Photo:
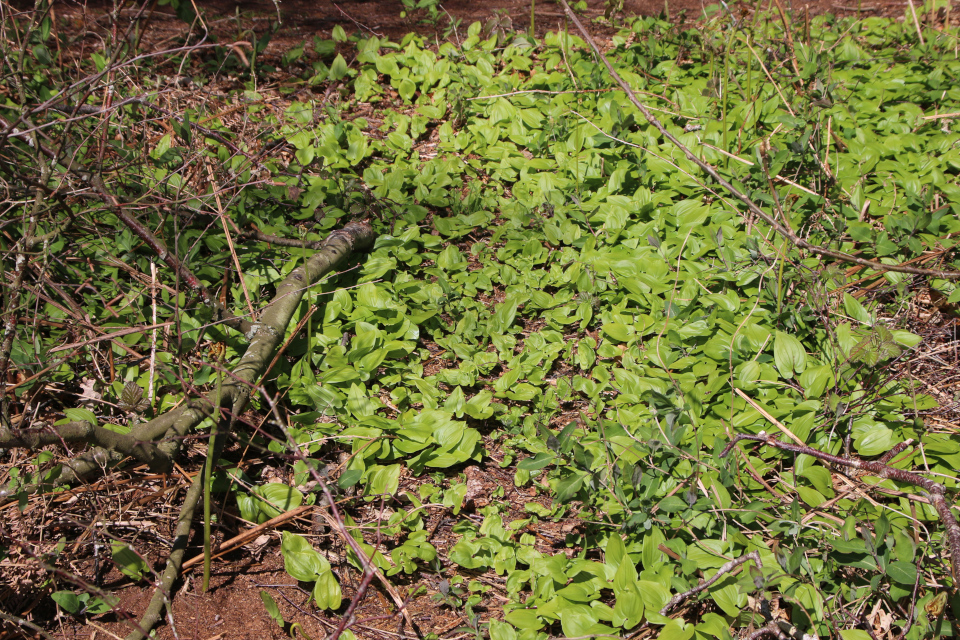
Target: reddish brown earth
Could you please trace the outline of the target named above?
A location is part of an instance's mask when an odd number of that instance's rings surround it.
[[[431,21],[425,9],[413,10],[403,17],[404,5],[400,0],[285,0],[197,1],[213,30],[226,36],[221,42],[229,41],[229,31],[238,18],[244,29],[251,27],[258,33],[265,31],[280,16],[280,29],[271,43],[270,52],[277,53],[314,36],[329,38],[332,29],[339,24],[349,32],[357,28],[396,40],[412,31],[432,36],[441,41],[447,37],[454,39],[474,21],[485,22],[496,15],[509,17],[514,28],[528,30],[531,18],[531,2],[527,0],[453,0],[441,3],[443,10],[436,23]],[[594,34],[612,34],[627,16],[658,15],[666,11],[671,20],[692,23],[716,12],[716,4],[699,0],[623,0],[623,8],[608,20],[593,21],[591,28]],[[866,16],[903,16],[909,4],[904,0],[781,0],[783,8],[799,18],[805,10],[814,15],[825,13],[845,15],[859,11]],[[566,21],[561,7],[552,0],[534,0],[535,28],[538,35],[566,27]],[[75,17],[82,15],[105,22],[104,13],[113,3],[108,0],[66,1],[55,2],[58,13]],[[166,7],[156,7],[151,27],[153,37],[175,35],[185,27]],[[585,14],[589,19],[603,18],[608,0],[588,0]],[[738,3],[732,0],[729,6],[776,8],[775,0]],[[121,3],[124,13],[131,14],[137,3]],[[459,28],[451,28],[458,20]]]

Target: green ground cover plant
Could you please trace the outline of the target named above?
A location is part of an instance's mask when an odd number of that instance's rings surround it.
[[[492,640],[656,636],[668,640],[750,637],[922,638],[955,633],[960,534],[952,515],[960,442],[949,416],[952,392],[924,382],[923,358],[944,340],[911,312],[921,295],[937,300],[946,315],[960,299],[954,246],[960,230],[957,28],[875,18],[799,20],[719,9],[693,29],[640,17],[612,38],[602,54],[673,138],[717,172],[710,176],[636,109],[588,42],[570,30],[535,38],[529,33],[471,24],[460,42],[432,43],[413,33],[398,43],[344,27],[287,57],[306,68],[275,90],[261,86],[257,67],[230,62],[232,91],[204,101],[145,82],[132,63],[193,70],[194,91],[212,92],[228,46],[187,43],[154,55],[133,49],[134,31],[70,66],[53,64],[65,44],[46,11],[5,21],[0,156],[5,201],[0,233],[3,269],[0,380],[5,508],[22,511],[106,474],[164,472],[184,458],[198,465],[176,532],[186,546],[196,505],[204,500],[208,540],[214,504],[260,526],[313,505],[345,540],[344,565],[363,579],[349,598],[324,554],[297,532],[284,530],[280,551],[288,574],[310,587],[313,605],[338,619],[335,635],[351,633],[352,613],[371,584],[389,593],[398,607],[441,571],[448,575],[430,595],[465,614],[467,634]],[[0,523],[0,550],[8,560],[36,562],[53,603],[80,618],[109,610],[112,597],[66,569],[78,529],[42,548]],[[160,576],[118,531],[101,530],[124,576],[158,582],[156,613],[124,631],[141,638],[156,622],[184,560],[182,547]],[[465,468],[493,463],[550,499],[518,505],[495,499],[467,515]],[[534,524],[576,519],[559,552],[538,546]],[[440,508],[452,521],[456,542],[442,554],[431,540],[427,512]],[[484,590],[480,574],[501,578],[506,601],[498,611],[476,612]],[[264,591],[268,615],[292,634],[299,628]],[[391,507],[377,522],[355,520],[369,503]],[[249,466],[238,452],[250,449],[263,461]],[[10,610],[3,619],[44,627]],[[759,217],[724,182],[760,208]]]

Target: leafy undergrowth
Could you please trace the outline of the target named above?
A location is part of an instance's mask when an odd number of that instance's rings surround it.
[[[439,600],[471,612],[483,585],[468,578],[490,571],[503,577],[508,602],[473,631],[496,640],[658,633],[664,640],[740,637],[780,619],[780,633],[861,640],[904,633],[907,639],[951,634],[957,602],[943,525],[925,494],[907,484],[835,468],[815,458],[748,441],[722,460],[718,454],[736,434],[767,434],[832,454],[876,459],[906,441],[891,466],[922,471],[953,490],[960,452],[955,426],[942,419],[953,392],[923,386],[909,369],[923,343],[914,310],[918,296],[935,298],[947,314],[960,296],[951,281],[865,269],[800,253],[710,181],[630,105],[583,41],[565,32],[542,40],[474,24],[462,42],[433,46],[413,35],[398,43],[338,30],[301,80],[288,81],[285,91],[319,88],[326,98],[288,100],[277,110],[238,64],[237,101],[250,105],[240,126],[206,102],[144,123],[135,104],[116,110],[106,159],[117,164],[143,162],[143,174],[107,183],[133,200],[168,204],[138,213],[212,287],[222,285],[237,314],[261,306],[308,253],[234,234],[241,284],[217,212],[225,212],[239,231],[315,240],[353,218],[373,216],[377,244],[356,266],[308,291],[253,408],[265,425],[240,434],[271,465],[241,466],[228,454],[213,489],[247,520],[258,523],[322,498],[310,468],[336,485],[348,514],[366,501],[387,505],[390,517],[362,523],[377,535],[356,535],[387,577],[427,578],[454,566],[468,580],[442,583]],[[722,12],[700,28],[682,31],[653,18],[641,19],[613,39],[606,55],[676,137],[770,213],[811,243],[884,263],[948,268],[960,222],[960,135],[951,130],[960,105],[955,29],[927,30],[921,45],[912,21],[814,19],[786,45],[780,21],[739,22]],[[41,293],[22,293],[50,321],[17,334],[10,355],[20,382],[12,412],[27,411],[33,376],[92,325],[108,331],[175,321],[158,345],[156,381],[141,356],[151,349],[150,329],[118,337],[125,344],[96,352],[66,359],[46,375],[46,384],[118,403],[115,409],[69,402],[44,411],[124,432],[140,412],[157,416],[195,389],[213,389],[220,365],[241,359],[245,338],[208,323],[163,267],[157,319],[152,318],[148,275],[156,255],[107,211],[37,247],[48,277],[100,292],[82,299],[83,325]],[[510,519],[501,488],[469,519],[461,513],[468,490],[465,467],[494,459],[522,487],[536,487],[555,502],[526,504],[526,518]],[[290,531],[281,545],[289,574],[314,585],[315,604],[336,611],[347,605],[327,559]],[[28,483],[55,479],[49,451],[9,461],[12,495]],[[571,553],[546,553],[534,543],[533,523],[575,517],[583,524],[565,538]],[[460,540],[442,556],[432,544],[423,513],[444,506]],[[756,558],[661,614],[668,601],[751,551]],[[40,235],[87,205],[66,198],[40,215]],[[245,128],[234,149],[189,127],[194,122],[228,137]],[[135,575],[139,560],[121,543],[114,559]],[[42,101],[53,94],[56,78],[35,77],[33,89]],[[4,153],[29,155],[33,148],[14,136]],[[142,390],[159,390],[153,408],[138,407]],[[78,157],[97,149],[99,133],[84,139]],[[223,69],[230,51],[216,51],[208,67]],[[79,612],[82,605],[61,594],[57,604]],[[281,433],[268,394],[290,427]],[[152,144],[131,152],[134,133]],[[41,42],[28,64],[43,65]]]

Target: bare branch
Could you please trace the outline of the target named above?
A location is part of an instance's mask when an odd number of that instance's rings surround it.
[[[730,561],[721,566],[713,576],[697,586],[685,592],[673,596],[660,611],[660,615],[666,616],[674,607],[688,598],[709,588],[723,576],[748,561],[752,560],[758,568],[762,570],[763,566],[758,551],[752,551],[747,553],[740,557]]]
[[[757,442],[785,451],[800,454],[805,454],[835,465],[862,470],[879,478],[888,479],[923,488],[928,494],[930,502],[939,515],[944,526],[947,542],[947,546],[951,556],[952,569],[955,581],[960,577],[960,527],[951,510],[951,505],[947,500],[945,487],[914,472],[894,468],[882,462],[876,461],[866,461],[855,458],[845,458],[816,450],[806,445],[797,445],[781,442],[762,432],[758,435],[738,434],[721,452],[720,457],[725,458],[738,442],[745,440]]]

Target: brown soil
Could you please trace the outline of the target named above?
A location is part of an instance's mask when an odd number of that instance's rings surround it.
[[[224,42],[246,39],[241,32],[252,27],[256,33],[264,33],[280,17],[280,28],[272,40],[267,53],[278,57],[282,52],[315,36],[328,39],[333,28],[339,25],[349,32],[358,29],[368,33],[396,40],[413,31],[442,41],[448,38],[455,41],[474,20],[485,23],[495,16],[508,16],[514,29],[528,30],[531,18],[531,0],[452,0],[443,3],[439,16],[434,22],[425,9],[412,10],[403,17],[404,7],[400,0],[344,0],[340,2],[307,0],[244,0],[237,2],[226,0],[196,2],[200,6],[211,30]],[[717,4],[698,0],[623,0],[623,10],[612,16],[612,21],[603,19],[608,0],[587,0],[588,8],[583,14],[591,20],[591,30],[594,35],[610,35],[630,16],[658,15],[666,11],[671,20],[692,23],[716,13]],[[902,0],[781,0],[783,6],[799,19],[808,10],[811,16],[826,13],[846,15],[859,11],[865,16],[903,16],[909,3]],[[62,0],[56,3],[58,14],[106,23],[105,13],[113,3],[109,0]],[[561,7],[551,0],[534,1],[535,29],[539,37],[548,31],[569,28]],[[148,40],[166,40],[184,31],[184,24],[166,7],[155,8]],[[775,8],[779,2],[772,0],[740,3],[730,0],[733,14],[740,16],[746,11],[734,6]],[[129,7],[120,12],[131,15],[138,9]]]

